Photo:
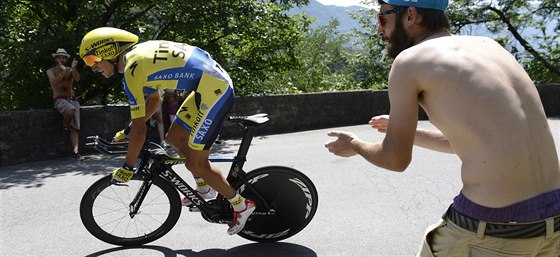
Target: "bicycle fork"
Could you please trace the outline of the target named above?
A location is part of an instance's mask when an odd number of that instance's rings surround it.
[[[133,217],[138,213],[141,205],[143,201],[153,182],[150,178],[145,178],[143,181],[142,185],[139,190],[132,202],[129,205],[129,214],[131,218],[135,218]]]

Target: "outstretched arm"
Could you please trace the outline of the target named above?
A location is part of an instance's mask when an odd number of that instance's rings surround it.
[[[386,136],[382,142],[374,143],[369,143],[347,133],[334,131],[329,133],[329,136],[337,137],[339,139],[329,142],[324,146],[332,153],[342,156],[353,153],[361,155],[364,159],[375,165],[389,170],[401,172],[407,168],[412,159],[412,150],[414,143],[418,119],[418,108],[419,102],[418,95],[422,92],[416,80],[418,67],[408,59],[413,59],[414,55],[407,54],[403,55],[401,53],[394,61],[389,76],[388,85],[390,108],[391,122],[386,124]]]
[[[417,129],[415,134],[414,145],[435,151],[454,154],[455,152],[442,132],[438,130]],[[382,133],[386,133],[389,120],[389,115],[380,115],[372,118],[369,122],[372,128],[376,129]]]
[[[406,161],[404,165],[400,165],[401,162],[391,149],[391,146],[383,143],[373,143],[362,140],[355,135],[355,134],[343,131],[330,131],[326,134],[331,137],[335,137],[338,139],[327,142],[325,146],[330,152],[338,156],[345,157],[351,157],[355,155],[360,155],[365,159],[376,166],[395,171],[403,171],[409,163]]]
[[[410,83],[403,82],[396,85],[405,85],[399,86],[389,87],[389,94],[391,103],[397,103],[391,105],[391,114],[396,114],[392,120],[390,125],[388,121],[383,129],[387,134],[382,142],[373,143],[364,141],[350,133],[339,131],[331,131],[327,135],[338,138],[326,144],[325,147],[334,154],[344,157],[348,157],[358,154],[371,163],[375,165],[389,170],[401,172],[407,168],[411,161],[412,155],[412,151],[417,123],[418,107],[417,92],[411,87],[406,87]]]

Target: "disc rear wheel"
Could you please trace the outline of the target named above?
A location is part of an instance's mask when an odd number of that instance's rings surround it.
[[[282,240],[291,237],[299,232],[308,225],[314,216],[318,205],[318,195],[315,187],[309,178],[297,170],[286,167],[274,166],[260,168],[247,173],[246,179],[251,184],[268,204],[263,203],[251,189],[244,185],[237,185],[235,188],[246,198],[257,201],[257,207],[247,222],[244,228],[238,235],[249,240],[260,242],[270,242]],[[272,209],[266,209],[267,204]]]

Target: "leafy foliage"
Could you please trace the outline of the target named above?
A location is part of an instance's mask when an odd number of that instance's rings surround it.
[[[309,25],[309,20],[302,16],[291,17],[284,12],[295,5],[305,5],[309,0],[233,0],[229,1],[213,0],[199,0],[185,1],[179,0],[163,1],[101,0],[97,1],[85,0],[66,1],[6,0],[0,10],[0,23],[7,25],[0,27],[0,45],[4,51],[0,54],[3,59],[0,86],[0,110],[14,110],[52,107],[50,86],[45,71],[54,65],[51,55],[59,47],[64,48],[76,59],[81,37],[94,28],[105,26],[118,27],[139,35],[142,40],[161,39],[183,42],[201,47],[211,53],[213,57],[227,69],[241,92],[258,84],[266,74],[292,68],[295,62],[294,46],[301,40],[301,31],[306,30]],[[126,101],[118,75],[106,81],[82,64],[80,66],[81,80],[75,87],[83,105]]]
[[[387,88],[385,83],[392,61],[386,54],[385,45],[381,39],[377,34],[377,29],[378,25],[376,19],[372,19],[372,17],[376,17],[377,11],[373,9],[363,9],[353,14],[353,17],[359,21],[366,30],[356,30],[355,33],[359,39],[357,43],[363,46],[364,52],[357,55],[357,58],[353,60],[355,68],[355,78],[360,84],[362,88],[371,87],[375,89]],[[375,0],[367,0],[362,2],[373,6],[377,1]]]
[[[291,94],[349,89],[356,87],[356,83],[354,82],[350,62],[354,57],[352,52],[343,46],[349,42],[349,35],[340,34],[336,31],[338,24],[338,20],[333,20],[326,26],[319,27],[315,30],[306,32],[302,40],[296,45],[296,64],[293,69],[290,69],[284,72],[278,72],[270,73],[262,83],[260,87],[251,88],[251,94]]]
[[[286,15],[291,7],[307,5],[310,0],[170,0],[166,1],[146,0],[142,1],[122,0],[4,0],[0,9],[0,56],[3,60],[0,72],[0,111],[18,110],[52,107],[50,86],[45,71],[54,65],[51,55],[58,47],[65,48],[72,56],[68,64],[76,57],[81,38],[92,29],[103,26],[118,27],[139,35],[142,40],[161,39],[188,43],[205,49],[227,70],[234,82],[237,95],[266,94],[290,94],[325,91],[384,88],[391,61],[384,56],[384,44],[377,35],[376,10],[364,9],[351,14],[365,28],[348,34],[337,33],[338,21],[333,19],[327,26],[309,30],[312,19],[303,15]],[[516,57],[536,83],[560,82],[560,19],[560,2],[553,0],[530,1],[512,0],[453,0],[447,12],[452,22],[452,32],[458,34],[471,34],[480,30],[492,36]],[[87,105],[126,102],[119,76],[106,80],[80,62],[81,81],[75,86],[82,105]],[[377,0],[363,0],[371,6],[377,5]]]
[[[335,18],[328,25],[319,27],[312,31],[308,31],[296,48],[298,64],[296,68],[283,72],[272,73],[257,91],[251,93],[271,94],[276,93],[291,94],[315,92],[336,91],[364,89],[380,89],[385,87],[386,76],[391,63],[381,61],[383,46],[379,38],[366,31],[357,30],[350,34],[341,34],[337,33],[338,22]],[[367,16],[371,10],[364,10],[354,15],[364,22],[369,20]],[[353,46],[360,46],[365,45],[364,49],[369,51],[358,50]],[[354,41],[353,36],[361,37]]]
[[[455,0],[450,6],[448,13],[455,33],[468,33],[469,29],[476,25],[483,26],[490,33],[497,35],[495,39],[511,52],[523,66],[536,83],[560,82],[560,67],[558,63],[560,50],[560,3],[554,0],[532,1],[510,0],[495,0],[491,1],[481,0]]]

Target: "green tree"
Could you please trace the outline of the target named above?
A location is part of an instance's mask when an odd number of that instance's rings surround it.
[[[511,52],[524,67],[536,83],[556,82],[560,81],[560,67],[558,63],[560,56],[560,2],[551,0],[533,1],[509,0],[488,1],[480,0],[456,0],[451,3],[448,13],[455,33],[468,34],[468,30],[476,25],[482,26],[495,35],[495,39]]]
[[[0,85],[0,110],[15,110],[52,107],[50,86],[45,71],[53,65],[51,55],[59,46],[64,48],[76,58],[81,38],[91,29],[103,26],[117,27],[138,34],[142,40],[159,39],[180,41],[204,48],[228,70],[240,92],[259,84],[269,72],[292,68],[295,61],[294,45],[299,42],[302,34],[309,24],[304,16],[287,16],[284,11],[295,5],[305,5],[309,0],[233,0],[229,1],[215,0],[194,0],[188,1],[178,0],[162,1],[148,0],[144,1],[122,0],[90,1],[84,0],[65,1],[27,0],[5,0],[0,11],[0,25],[0,40],[2,67]],[[121,101],[126,101],[118,75],[108,81],[81,64],[79,68],[83,77],[76,88],[83,104],[102,104]]]
[[[364,29],[360,30],[355,29],[353,34],[358,38],[357,43],[362,46],[362,51],[353,60],[352,66],[354,67],[354,76],[356,80],[360,85],[360,88],[364,88],[381,89],[386,88],[386,82],[392,62],[391,58],[386,55],[385,44],[377,34],[377,20],[372,18],[377,16],[377,10],[373,9],[362,9],[351,14],[354,19],[358,20]],[[362,2],[370,6],[374,6],[377,5],[377,0],[364,0]]]
[[[354,54],[343,46],[349,42],[349,35],[340,34],[336,30],[340,23],[335,18],[327,25],[306,32],[304,37],[296,46],[295,50],[297,58],[294,68],[281,72],[270,73],[266,80],[262,82],[261,86],[253,88],[251,94],[289,94],[338,90],[356,89],[356,84],[353,79],[353,73],[349,64]]]

